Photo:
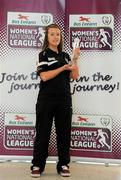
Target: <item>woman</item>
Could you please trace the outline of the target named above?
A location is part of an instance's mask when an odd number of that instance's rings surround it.
[[[39,62],[37,68],[37,72],[41,79],[40,84],[40,88],[37,101],[36,108],[36,136],[34,144],[33,159],[32,158],[31,177],[40,177],[40,175],[44,170],[46,162],[48,155],[48,148],[51,131],[53,120],[54,120],[56,130],[57,140],[58,160],[57,167],[57,171],[60,175],[65,176],[70,176],[69,166],[68,165],[70,161],[70,156],[69,152],[70,146],[71,122],[72,114],[72,106],[70,90],[70,78],[76,79],[78,77],[78,73],[77,60],[80,54],[79,48],[73,49],[73,63],[70,64],[71,60],[68,54],[62,51],[62,36],[60,28],[57,24],[52,24],[47,26],[45,32],[45,37],[42,52],[39,53]]]

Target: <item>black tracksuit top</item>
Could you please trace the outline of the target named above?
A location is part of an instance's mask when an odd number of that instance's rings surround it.
[[[41,80],[40,83],[40,89],[39,94],[42,95],[51,95],[56,96],[60,95],[65,96],[70,96],[70,72],[69,70],[65,70],[59,74],[54,78],[46,81],[45,82]],[[39,53],[39,62],[37,66],[37,72],[38,76],[41,72],[43,72],[56,69],[64,65],[69,63],[71,61],[70,57],[67,53],[63,52],[56,53],[56,52],[48,48],[46,50]]]

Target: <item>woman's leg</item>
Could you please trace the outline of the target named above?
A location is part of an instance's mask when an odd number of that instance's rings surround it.
[[[32,162],[33,166],[36,166],[41,168],[41,170],[44,170],[45,165],[46,161],[46,159],[48,156],[48,149],[50,136],[51,130],[53,120],[52,107],[53,109],[52,105],[48,104],[50,103],[46,101],[48,100],[43,99],[45,100],[41,100],[41,103],[36,105],[36,135],[34,143],[33,159]]]
[[[56,109],[55,120],[55,124],[57,136],[57,145],[59,161],[57,167],[57,169],[63,165],[67,165],[70,161],[70,144],[71,128],[72,112],[71,99],[66,99],[68,100],[63,100],[59,102],[59,104]]]

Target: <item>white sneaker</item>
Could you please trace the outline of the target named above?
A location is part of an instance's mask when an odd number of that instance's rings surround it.
[[[70,171],[69,170],[69,166],[65,165],[63,166],[62,166],[60,171],[59,174],[64,177],[70,177],[71,175]]]

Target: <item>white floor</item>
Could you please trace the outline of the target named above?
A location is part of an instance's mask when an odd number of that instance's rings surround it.
[[[121,165],[109,165],[109,167],[106,167],[103,163],[102,165],[92,164],[86,164],[70,163],[71,177],[64,177],[66,178],[59,176],[56,172],[56,164],[54,163],[48,163],[46,164],[46,168],[44,174],[39,178],[31,178],[30,173],[30,163],[28,163],[22,162],[24,163],[16,162],[18,163],[12,162],[3,162],[1,163],[0,164],[0,180],[31,180],[35,179],[48,180],[58,180],[65,179],[65,178],[69,180],[121,180]]]

